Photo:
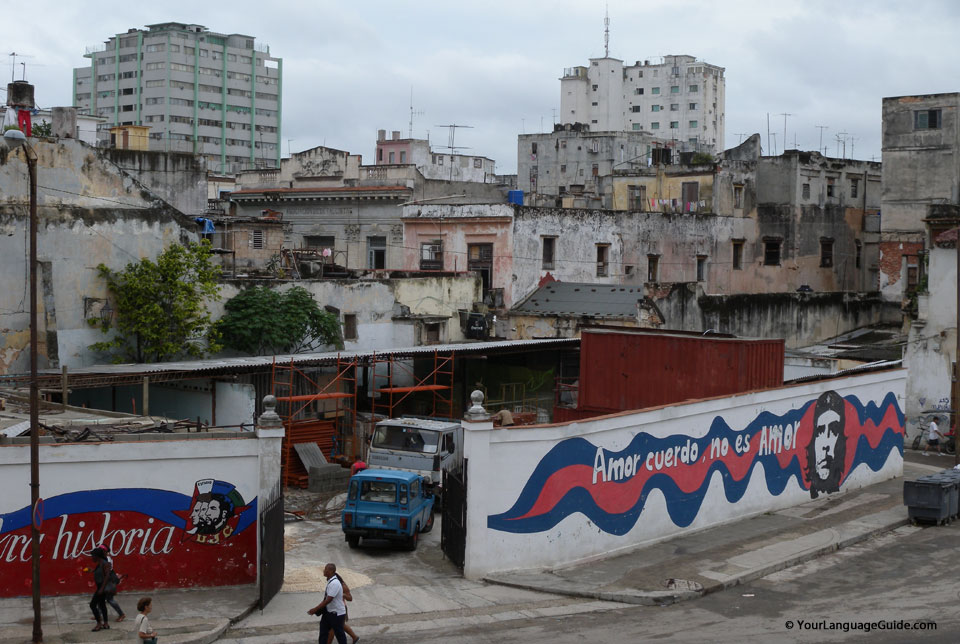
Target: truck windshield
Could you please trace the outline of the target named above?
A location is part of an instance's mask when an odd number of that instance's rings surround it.
[[[411,427],[392,425],[381,425],[376,428],[372,443],[373,447],[388,449],[430,454],[437,454],[440,435],[435,431]]]
[[[368,481],[361,481],[360,500],[370,502],[397,503],[397,486],[395,482],[390,482],[372,480]]]

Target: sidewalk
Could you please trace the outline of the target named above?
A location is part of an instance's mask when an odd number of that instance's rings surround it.
[[[904,464],[904,476],[840,495],[824,497],[802,505],[715,527],[586,564],[548,571],[517,571],[493,575],[485,580],[495,584],[563,595],[643,605],[660,605],[693,598],[749,582],[772,573],[894,529],[908,522],[907,510],[902,501],[903,482],[949,466],[936,461],[917,463],[907,460]]]

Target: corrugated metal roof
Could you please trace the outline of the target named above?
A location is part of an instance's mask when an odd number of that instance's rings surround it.
[[[460,354],[493,352],[512,349],[543,348],[551,346],[579,345],[579,338],[550,338],[552,339],[495,341],[420,346],[366,351],[347,351],[268,356],[227,358],[146,364],[134,363],[97,365],[69,369],[70,376],[101,374],[144,374],[171,372],[236,371],[262,369],[276,363],[303,365],[314,365],[335,364],[338,358],[361,359],[377,356],[411,357],[430,354],[435,352]],[[47,375],[61,373],[54,370],[42,370]]]
[[[547,315],[569,315],[603,317],[624,317],[635,318],[637,314],[637,302],[643,299],[643,287],[569,282],[552,282],[539,288],[512,310],[517,313],[527,313]]]

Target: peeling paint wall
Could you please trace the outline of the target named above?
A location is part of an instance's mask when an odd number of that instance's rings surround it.
[[[196,241],[195,225],[127,174],[98,156],[98,151],[72,139],[52,142],[36,140],[30,141],[38,155],[38,255],[41,271],[38,281],[40,357],[39,368],[74,367],[96,364],[102,358],[87,347],[105,337],[86,323],[87,318],[98,316],[107,291],[95,268],[100,262],[116,270],[143,258],[154,258],[173,242]],[[0,274],[5,278],[0,290],[0,373],[23,373],[29,370],[29,308],[27,253],[29,179],[22,151],[10,151],[0,148]]]
[[[207,171],[205,157],[198,155],[170,152],[124,150],[115,148],[98,148],[97,151],[108,161],[115,164],[125,172],[131,175],[172,206],[186,215],[193,217],[202,215],[207,205]]]

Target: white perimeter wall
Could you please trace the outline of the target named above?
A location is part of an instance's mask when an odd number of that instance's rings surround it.
[[[489,423],[464,422],[469,491],[465,575],[473,579],[497,571],[559,567],[679,534],[811,501],[811,484],[803,473],[817,399],[832,390],[844,398],[847,460],[840,493],[902,474],[903,404],[907,370],[891,370],[753,393],[557,425],[492,430]],[[592,489],[596,463],[593,453],[602,453],[607,462],[619,452],[621,456],[636,455],[637,473],[626,472],[603,491]],[[698,460],[648,473],[644,464],[656,465],[665,445],[688,446],[698,443]],[[759,436],[765,431],[781,439],[765,456],[758,456]],[[727,456],[710,454],[711,438],[728,436],[730,444]],[[734,489],[738,478],[742,482],[737,500],[728,502],[724,486]],[[647,496],[637,516],[641,489]],[[612,511],[609,515],[597,511],[598,504]],[[650,483],[664,483],[664,474],[670,478],[665,488]],[[864,413],[875,419],[872,423],[863,421]],[[749,438],[750,449],[737,442]],[[857,442],[866,443],[866,449],[856,450]],[[603,484],[604,474],[597,474],[598,483]],[[681,525],[671,517],[668,506]]]

